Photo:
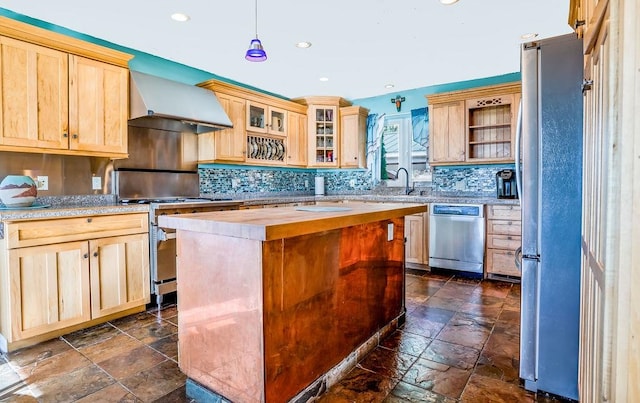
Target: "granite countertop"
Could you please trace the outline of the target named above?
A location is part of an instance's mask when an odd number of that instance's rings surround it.
[[[291,203],[335,202],[346,201],[387,202],[412,203],[417,203],[421,204],[428,203],[472,204],[491,204],[520,205],[519,199],[501,199],[478,196],[466,196],[402,195],[368,194],[344,195],[310,196],[287,196],[270,198],[266,197],[251,199],[246,199],[243,204],[246,206],[266,204]]]

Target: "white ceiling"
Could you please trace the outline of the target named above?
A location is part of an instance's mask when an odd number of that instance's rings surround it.
[[[519,71],[520,34],[534,32],[543,38],[572,32],[567,22],[569,0],[462,0],[450,7],[435,0],[258,0],[258,34],[268,55],[267,62],[254,63],[244,60],[244,54],[255,33],[255,0],[116,0],[99,1],[76,0],[0,0],[0,7],[118,44],[190,66],[291,98],[309,95],[337,95],[350,99],[363,98],[428,86],[510,73]],[[171,14],[178,11],[190,15],[190,22],[179,23],[170,19]],[[313,47],[301,50],[293,45],[300,41],[310,41]],[[384,87],[389,83],[396,85],[392,90]],[[327,77],[330,81],[320,82],[319,77]]]

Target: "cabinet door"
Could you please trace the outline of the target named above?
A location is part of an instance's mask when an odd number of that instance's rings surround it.
[[[309,165],[334,167],[338,166],[337,156],[338,156],[338,148],[337,135],[339,128],[337,122],[337,107],[329,106],[313,105],[309,107],[308,117],[309,115],[309,129],[308,133],[309,139]]]
[[[427,265],[429,260],[428,243],[428,236],[429,232],[428,228],[429,218],[429,214],[427,211],[426,213],[414,214],[413,215],[405,216],[405,262],[423,265]]]
[[[139,306],[149,303],[150,299],[149,266],[149,247],[148,234],[136,234],[125,236],[98,239],[89,241],[90,252],[91,306],[92,318],[96,318]]]
[[[90,320],[88,242],[70,242],[59,244],[15,249],[9,250],[9,272],[11,288],[11,308],[12,337],[14,341],[35,336]]]
[[[340,166],[344,168],[361,168],[365,166],[366,162],[366,144],[366,122],[368,110],[357,106],[352,106],[341,108],[340,145]]]
[[[464,114],[465,110],[464,101],[457,102],[431,105],[429,108],[430,116],[429,127],[430,125],[430,153],[429,158],[431,163],[440,163],[463,162],[465,159],[465,119]]]
[[[56,149],[68,149],[68,55],[62,52],[0,36],[0,90],[1,96],[0,120],[2,124],[0,135],[0,146],[30,147]]]
[[[111,154],[127,154],[128,92],[128,70],[124,68],[73,55],[69,55],[70,84],[69,91],[69,107],[70,149],[75,150]]]
[[[287,148],[287,165],[300,166],[307,166],[307,117],[308,116],[293,112],[288,112],[288,125]]]
[[[245,128],[246,110],[246,100],[222,93],[217,93],[217,98],[232,122],[234,127],[205,133],[198,135],[199,157],[199,162],[228,161],[244,161],[246,153],[246,132]]]
[[[467,118],[467,162],[513,162],[515,154],[515,136],[517,115],[514,106],[514,94],[488,97],[477,99],[466,100]]]

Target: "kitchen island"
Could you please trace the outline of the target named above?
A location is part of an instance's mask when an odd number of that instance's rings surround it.
[[[191,391],[204,392],[236,402],[272,402],[303,401],[328,387],[347,371],[387,333],[393,331],[404,318],[404,216],[426,211],[425,204],[349,202],[308,206],[214,212],[160,217],[160,226],[176,229],[179,325],[179,366],[192,382]]]

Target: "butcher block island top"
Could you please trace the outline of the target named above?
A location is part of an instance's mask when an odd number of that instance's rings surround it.
[[[266,241],[292,237],[388,219],[400,217],[426,211],[426,204],[406,203],[378,203],[350,202],[340,203],[325,203],[306,206],[289,207],[270,209],[252,209],[236,211],[226,211],[211,213],[198,213],[187,215],[159,217],[159,225],[163,227],[235,237]]]
[[[307,402],[323,392],[343,376],[384,337],[404,322],[404,216],[427,211],[425,204],[348,202],[306,206],[212,212],[160,217],[160,226],[177,229],[178,326],[179,366],[188,377],[187,394],[198,401],[217,401],[222,398],[232,402]]]

